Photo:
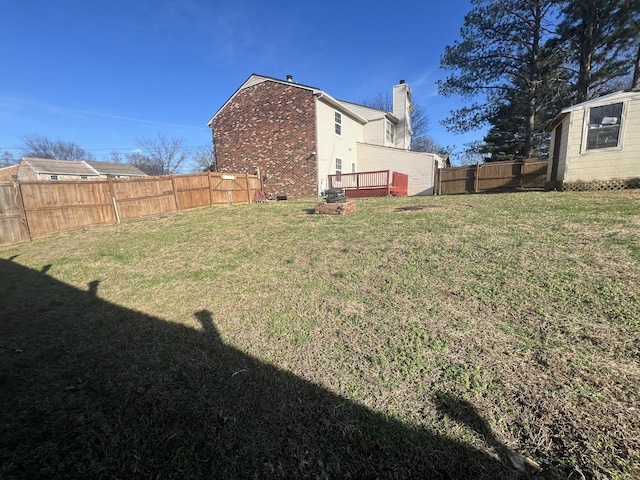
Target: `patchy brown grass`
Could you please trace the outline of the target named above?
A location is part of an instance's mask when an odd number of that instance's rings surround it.
[[[67,234],[0,251],[0,478],[111,477],[314,478],[526,478],[529,474],[516,472],[510,456],[536,461],[544,478],[638,478],[640,459],[640,193],[633,192],[533,193],[423,198],[360,199],[355,213],[341,217],[309,214],[313,201],[200,209],[167,217]]]

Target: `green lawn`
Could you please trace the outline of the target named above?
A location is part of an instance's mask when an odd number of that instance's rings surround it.
[[[523,193],[441,197],[358,199],[356,212],[345,216],[312,215],[316,202],[285,202],[199,209],[168,216],[64,234],[0,250],[0,478],[532,478],[516,470],[510,457],[537,462],[545,479],[640,478],[640,191],[586,193]]]

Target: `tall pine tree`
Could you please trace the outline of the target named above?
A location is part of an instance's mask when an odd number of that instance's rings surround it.
[[[546,105],[540,104],[560,81],[554,55],[545,54],[545,44],[553,32],[554,0],[472,0],[475,8],[465,16],[465,23],[461,30],[462,40],[446,48],[441,60],[441,68],[455,71],[445,81],[439,82],[440,94],[484,99],[451,113],[452,117],[443,123],[452,131],[465,132],[488,124],[493,126],[485,141],[494,143],[499,153],[501,143],[506,155],[528,158],[538,149],[540,133],[544,131],[544,121],[538,118]],[[508,142],[508,134],[518,137]]]
[[[640,0],[557,0],[563,17],[558,30],[561,40],[562,51],[566,53],[566,65],[572,84],[573,100],[578,103],[608,93],[619,86],[619,80],[633,72],[633,63],[640,36],[639,30]]]

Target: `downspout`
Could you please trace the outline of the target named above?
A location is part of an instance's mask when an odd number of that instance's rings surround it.
[[[319,131],[319,126],[318,99],[323,96],[323,92],[314,95],[315,121],[315,150],[316,154],[315,157],[316,180],[316,184],[317,196],[321,198],[322,192],[322,180],[320,177],[320,166]]]

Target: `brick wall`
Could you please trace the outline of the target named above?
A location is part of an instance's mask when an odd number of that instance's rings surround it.
[[[264,184],[265,194],[284,195],[293,198],[309,198],[317,196],[317,171],[316,156],[311,153],[317,151],[315,103],[312,92],[305,89],[270,81],[266,81],[242,90],[218,113],[212,124],[212,129],[218,170],[222,172],[243,172],[255,174],[258,167],[266,179]]]

